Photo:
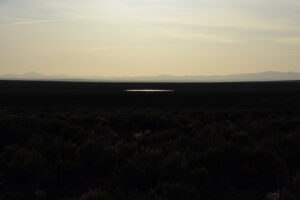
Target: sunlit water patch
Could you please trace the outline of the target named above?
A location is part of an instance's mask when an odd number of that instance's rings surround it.
[[[128,89],[124,91],[129,92],[140,92],[151,93],[156,92],[157,94],[157,92],[161,93],[168,92],[174,92],[174,90],[169,90],[155,89]]]

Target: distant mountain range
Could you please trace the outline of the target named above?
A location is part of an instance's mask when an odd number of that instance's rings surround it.
[[[34,72],[29,72],[31,73],[19,74],[10,74],[0,75],[0,79],[5,80],[42,80],[63,79],[67,79],[71,78],[65,75],[45,75],[40,73]]]
[[[32,80],[63,81],[82,81],[105,82],[231,82],[254,81],[283,81],[300,80],[300,72],[284,72],[266,71],[268,72],[254,73],[248,73],[227,75],[211,76],[176,76],[168,75],[150,76],[128,77],[130,76],[118,77],[100,77],[95,76],[85,77],[73,77],[65,75],[46,75],[39,73],[34,72],[23,74],[8,74],[0,76],[0,80]]]

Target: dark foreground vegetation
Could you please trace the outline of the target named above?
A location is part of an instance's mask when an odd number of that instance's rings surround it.
[[[113,103],[109,106],[93,105],[74,105],[75,100],[70,102],[70,106],[54,104],[44,105],[23,103],[21,93],[26,97],[26,90],[19,91],[14,93],[10,89],[0,90],[2,94],[6,92],[6,100],[1,102],[0,113],[0,200],[25,200],[29,199],[44,200],[48,199],[81,200],[132,200],[136,199],[147,200],[179,200],[183,199],[200,200],[275,200],[278,194],[281,200],[300,200],[300,115],[299,102],[295,101],[299,96],[298,90],[292,90],[277,92],[275,88],[260,93],[250,92],[257,95],[249,99],[242,90],[234,93],[241,104],[230,105],[230,99],[225,93],[215,93],[219,98],[211,98],[205,105],[191,104],[183,106],[175,97],[170,105],[150,104],[145,107],[133,103],[119,106]],[[224,97],[228,104],[222,104]],[[131,97],[133,102],[139,97]],[[18,100],[11,98],[20,95]],[[43,97],[40,104],[46,101]],[[40,95],[36,91],[35,98]],[[284,92],[290,95],[283,96]],[[155,99],[160,99],[156,94]],[[255,99],[259,101],[249,101]]]

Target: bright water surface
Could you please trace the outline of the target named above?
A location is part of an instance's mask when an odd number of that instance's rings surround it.
[[[155,89],[128,89],[124,91],[129,92],[149,92],[147,93],[152,92],[174,92],[174,90],[169,90]]]

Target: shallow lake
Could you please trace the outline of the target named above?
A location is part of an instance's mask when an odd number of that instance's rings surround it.
[[[128,89],[124,91],[129,92],[149,92],[147,93],[152,92],[174,92],[174,90],[169,90],[155,89]]]

